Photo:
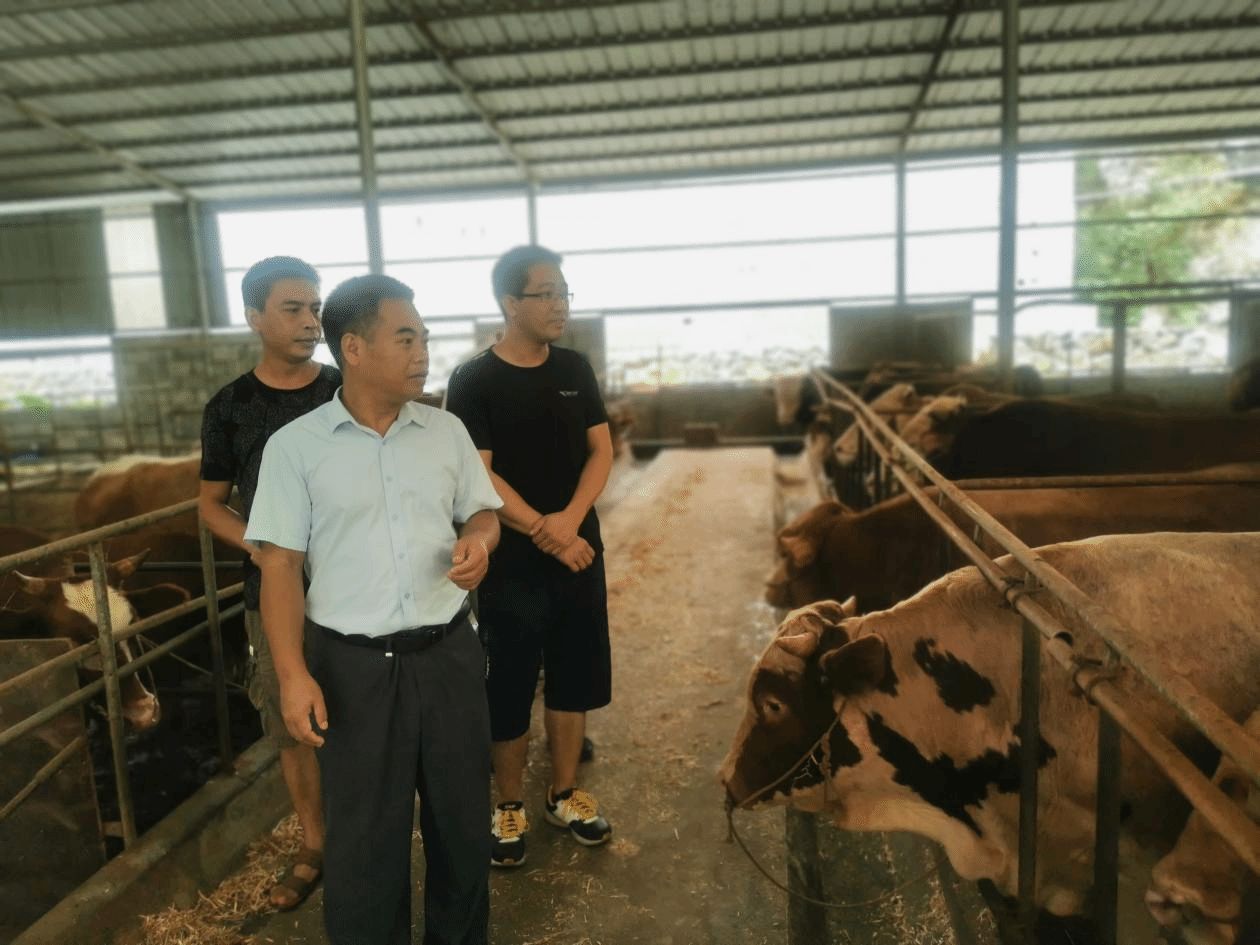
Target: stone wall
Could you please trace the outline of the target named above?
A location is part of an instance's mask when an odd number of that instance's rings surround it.
[[[208,399],[227,383],[254,367],[259,355],[258,342],[248,329],[214,331],[208,335],[195,331],[146,335],[116,336],[114,340],[115,373],[120,407],[133,431],[136,443],[155,444],[160,441],[166,453],[179,452],[195,446],[199,441],[202,412]]]

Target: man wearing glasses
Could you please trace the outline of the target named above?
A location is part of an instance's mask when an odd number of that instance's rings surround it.
[[[447,387],[447,408],[463,420],[504,504],[498,512],[503,537],[478,594],[478,616],[489,646],[488,695],[497,801],[491,822],[491,865],[514,868],[525,861],[523,781],[527,758],[531,709],[541,667],[544,672],[545,723],[553,774],[545,795],[543,817],[587,847],[606,843],[612,830],[590,794],[577,788],[577,772],[585,731],[585,712],[606,706],[611,700],[611,667],[602,543],[594,503],[608,481],[613,455],[608,423],[593,370],[579,353],[553,345],[564,333],[572,296],[560,270],[561,256],[539,246],[520,246],[504,254],[492,269],[492,287],[506,321],[502,339],[455,370]]]

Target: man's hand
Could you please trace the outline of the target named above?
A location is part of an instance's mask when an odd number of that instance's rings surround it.
[[[575,538],[570,544],[559,553],[554,556],[569,568],[572,572],[576,573],[590,566],[595,559],[595,552],[586,540],[581,538]]]
[[[452,560],[453,566],[447,573],[447,577],[461,589],[470,591],[476,588],[484,577],[488,569],[489,556],[485,542],[480,537],[468,536],[457,539],[452,551]]]
[[[280,686],[282,712],[287,729],[292,737],[302,744],[317,747],[324,745],[324,738],[314,729],[327,730],[328,725],[327,712],[321,688],[308,672],[294,678]],[[314,717],[315,729],[311,723],[312,713]]]
[[[541,516],[531,527],[529,534],[535,545],[545,553],[558,556],[572,544],[576,537],[581,520],[566,510]]]

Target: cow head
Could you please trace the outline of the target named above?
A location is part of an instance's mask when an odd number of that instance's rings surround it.
[[[901,437],[911,448],[930,461],[948,451],[968,414],[966,397],[954,395],[941,395],[929,402],[910,420],[900,432]]]
[[[1233,945],[1237,938],[1242,910],[1241,892],[1248,870],[1238,855],[1197,810],[1193,810],[1173,850],[1155,866],[1144,897],[1148,910],[1162,926],[1180,928],[1183,937],[1195,945]],[[1260,800],[1260,793],[1236,764],[1226,757],[1221,761],[1214,779],[1216,786],[1240,807],[1254,811],[1253,803]],[[1260,729],[1260,712],[1247,723],[1247,729],[1255,735]]]
[[[821,550],[837,520],[856,513],[841,503],[833,501],[825,501],[817,504],[779,530],[776,536],[776,547],[779,559],[766,578],[765,600],[773,606],[784,608],[800,607],[824,598],[815,566]]]
[[[755,667],[749,684],[745,717],[719,775],[727,793],[728,806],[752,806],[763,803],[792,803],[811,809],[821,808],[821,787],[839,765],[853,763],[854,748],[841,724],[835,724],[837,691],[827,674],[855,656],[861,660],[878,648],[878,641],[850,642],[842,622],[856,614],[856,600],[844,602],[822,601],[794,611],[787,616]],[[883,667],[882,647],[878,666]]]
[[[19,587],[31,603],[30,609],[38,615],[49,636],[67,638],[77,645],[94,642],[98,636],[96,600],[93,585],[89,577],[67,579],[29,576],[15,570],[13,574]],[[117,631],[131,624],[138,616],[129,594],[117,586],[133,573],[148,555],[147,550],[107,566],[107,604],[112,628]],[[137,675],[132,674],[121,681],[124,718],[137,730],[152,728],[160,719],[160,707],[156,696],[146,690]],[[134,658],[129,640],[117,644],[116,658],[120,666]],[[100,657],[96,656],[85,661],[89,669],[101,671]],[[143,594],[147,598],[153,596],[146,590]]]
[[[897,430],[902,426],[907,415],[920,409],[921,400],[912,383],[897,383],[882,393],[869,404],[870,409],[888,422]],[[861,433],[859,426],[853,422],[836,441],[833,448],[835,461],[844,466],[850,465],[857,460]]]

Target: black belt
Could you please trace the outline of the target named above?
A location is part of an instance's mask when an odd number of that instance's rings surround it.
[[[425,650],[436,644],[467,621],[471,608],[467,601],[448,623],[409,628],[385,635],[371,636],[360,634],[343,634],[330,628],[311,622],[315,626],[340,642],[384,651],[388,658],[397,653],[413,653]]]

